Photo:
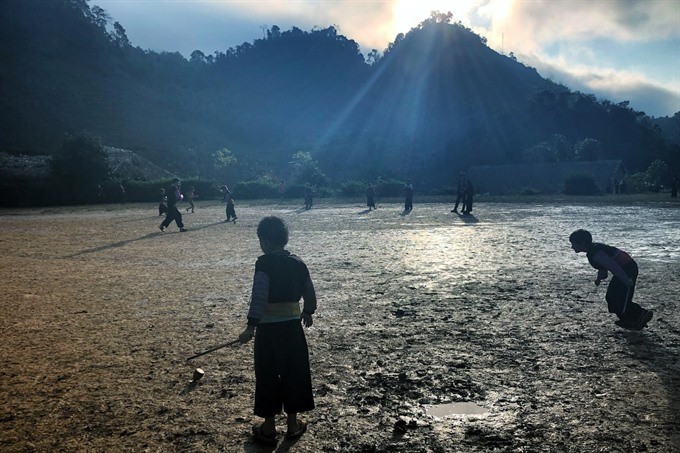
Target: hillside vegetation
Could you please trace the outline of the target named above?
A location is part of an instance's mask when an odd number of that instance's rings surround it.
[[[450,183],[453,174],[471,165],[580,159],[621,159],[630,171],[644,170],[655,160],[664,160],[672,171],[680,168],[680,145],[673,138],[677,120],[665,119],[666,130],[626,103],[614,104],[545,80],[532,68],[487,47],[485,39],[453,20],[450,14],[436,13],[406,34],[399,34],[386,50],[363,56],[356,42],[339,34],[334,27],[312,30],[269,28],[265,37],[208,56],[196,50],[188,60],[178,53],[145,51],[128,40],[123,24],[112,22],[105,11],[82,0],[57,0],[36,3],[17,0],[5,0],[0,8],[0,150],[13,153],[54,154],[68,135],[85,133],[99,138],[104,145],[131,150],[175,174],[243,180],[269,176],[276,179],[290,176],[292,155],[306,152],[333,184],[352,179],[409,178],[431,187]],[[218,165],[225,151],[230,157],[228,165]]]

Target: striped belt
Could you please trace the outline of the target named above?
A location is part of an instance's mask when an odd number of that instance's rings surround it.
[[[289,317],[300,316],[301,312],[299,302],[285,302],[281,303],[268,303],[264,312],[263,317]]]

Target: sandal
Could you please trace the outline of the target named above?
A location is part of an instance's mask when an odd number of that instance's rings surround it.
[[[256,442],[266,445],[273,446],[277,444],[277,434],[272,435],[268,435],[262,432],[262,425],[252,427],[253,436]]]
[[[298,438],[303,434],[306,432],[307,427],[308,423],[304,421],[298,421],[298,428],[295,432],[290,432],[290,431],[286,433],[286,438],[289,439],[294,439]]]

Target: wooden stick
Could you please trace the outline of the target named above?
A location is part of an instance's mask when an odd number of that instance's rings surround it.
[[[205,351],[192,356],[186,359],[186,361],[190,361],[194,359],[207,354],[228,346],[238,343],[240,343],[238,339],[231,341],[211,348]]]

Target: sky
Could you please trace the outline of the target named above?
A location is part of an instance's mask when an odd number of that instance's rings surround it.
[[[146,50],[179,52],[188,58],[194,49],[211,54],[263,37],[266,28],[277,25],[284,31],[295,26],[304,30],[335,26],[342,35],[357,42],[364,54],[373,49],[383,51],[398,33],[405,33],[429,16],[431,11],[452,12],[453,18],[488,40],[489,47],[507,55],[512,52],[519,61],[538,70],[541,75],[575,90],[617,103],[630,100],[630,107],[652,116],[671,116],[680,110],[680,1],[676,0],[91,0],[90,5],[103,7],[111,17],[110,23],[117,21],[124,27],[132,44]]]

